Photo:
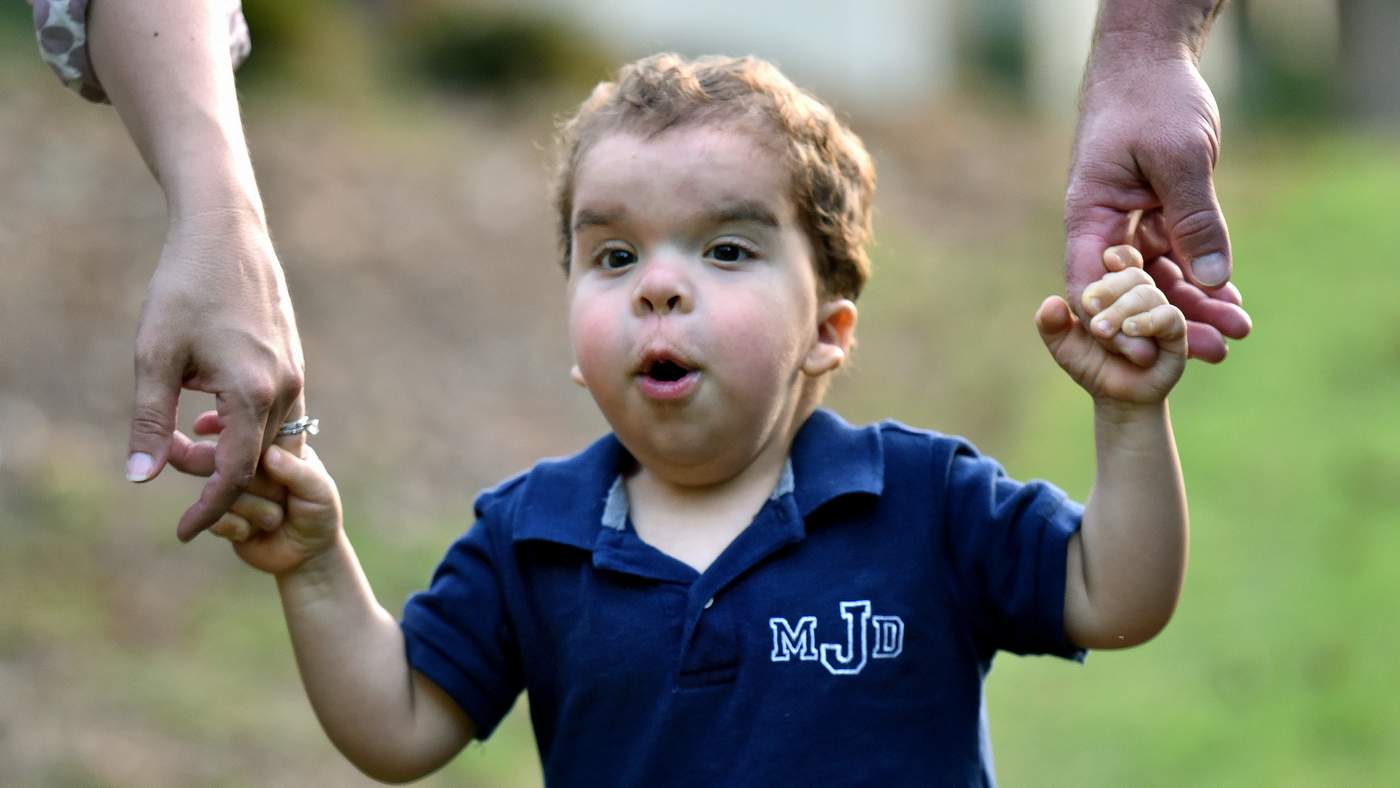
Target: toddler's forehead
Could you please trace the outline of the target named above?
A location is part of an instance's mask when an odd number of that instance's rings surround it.
[[[622,128],[600,135],[580,156],[574,185],[573,206],[576,211],[595,201],[625,201],[648,208],[666,208],[655,201],[680,199],[703,201],[767,201],[785,215],[792,207],[792,180],[787,160],[772,139],[773,135],[756,128],[750,123],[709,122],[674,126],[655,132]]]

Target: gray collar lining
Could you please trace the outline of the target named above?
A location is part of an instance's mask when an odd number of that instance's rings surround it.
[[[608,492],[604,509],[601,519],[601,526],[619,531],[625,530],[629,509],[629,503],[622,475],[619,474],[614,480]],[[785,495],[793,492],[795,488],[795,479],[791,459],[787,458],[779,479],[768,500],[777,500]]]

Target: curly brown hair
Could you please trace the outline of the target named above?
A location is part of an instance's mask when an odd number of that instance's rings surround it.
[[[754,57],[709,56],[690,60],[670,52],[647,57],[620,68],[614,81],[600,83],[574,113],[559,125],[555,195],[564,268],[569,269],[574,182],[579,164],[591,146],[608,133],[622,130],[651,137],[673,127],[716,121],[755,120],[765,131],[776,132],[776,141],[785,151],[792,178],[792,198],[816,253],[816,273],[827,296],[856,299],[869,276],[870,263],[866,247],[872,238],[871,207],[875,185],[874,164],[860,139],[823,102],[796,86],[770,62]]]

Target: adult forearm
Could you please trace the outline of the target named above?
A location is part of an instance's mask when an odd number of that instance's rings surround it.
[[[1198,59],[1211,25],[1224,4],[1224,0],[1102,0],[1095,28],[1093,52],[1090,61],[1091,73],[1096,64],[1108,65],[1124,57],[1158,56],[1185,53],[1194,59]]]
[[[1097,472],[1078,541],[1078,563],[1088,614],[1080,619],[1092,623],[1091,632],[1083,633],[1082,645],[1101,648],[1136,644],[1152,637],[1167,623],[1176,604],[1184,576],[1187,551],[1187,513],[1185,491],[1165,402],[1148,408],[1095,406]]]
[[[88,25],[89,45],[93,68],[145,160],[165,192],[172,220],[212,212],[235,211],[266,224],[240,119],[230,53],[229,6],[226,2],[189,2],[185,0],[99,0],[90,7]]]
[[[404,752],[412,749],[403,743],[414,734],[414,689],[401,631],[392,616],[379,605],[343,531],[334,547],[291,573],[278,577],[278,587],[301,678],[311,703],[329,738],[355,765],[373,776],[388,779],[395,776]]]

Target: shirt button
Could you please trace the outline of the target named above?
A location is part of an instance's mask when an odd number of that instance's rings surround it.
[[[704,609],[708,609],[711,608],[715,601],[712,596],[704,605]]]

